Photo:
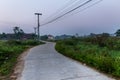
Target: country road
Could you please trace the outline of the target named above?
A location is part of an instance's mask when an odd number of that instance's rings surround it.
[[[54,49],[55,43],[47,42],[46,44],[38,46],[33,48],[29,51],[27,56],[25,58],[24,71],[23,69],[22,75],[20,79],[21,80],[116,80],[111,78],[110,78],[105,75],[102,74],[78,62],[68,58],[60,54]]]

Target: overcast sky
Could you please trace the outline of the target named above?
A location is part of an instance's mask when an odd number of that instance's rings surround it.
[[[118,29],[120,28],[120,0],[104,0],[98,4],[74,15],[65,17],[61,19],[56,22],[54,22],[45,26],[42,26],[41,28],[41,32],[43,35],[46,34],[58,35],[63,34],[73,34],[77,33],[80,35],[85,35],[91,33],[103,33],[101,32],[113,33]],[[36,20],[36,16],[33,14],[36,12],[41,12],[43,15],[39,18],[41,19],[41,23],[48,17],[54,13],[63,6],[70,0],[0,0],[0,33],[4,32],[9,33],[13,32],[12,30],[14,26],[18,26],[22,28],[25,32],[29,33],[34,32],[33,26],[34,27],[38,26],[37,25]],[[78,10],[76,12],[80,10],[78,8]]]

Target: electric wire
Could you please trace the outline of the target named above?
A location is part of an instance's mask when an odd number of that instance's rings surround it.
[[[82,4],[82,3],[86,1],[87,0],[76,0],[75,2],[74,0],[74,4],[73,2],[70,6],[70,4],[66,7],[64,7],[66,8],[61,11],[57,11],[59,12],[55,15],[52,16],[54,17],[49,18],[44,22],[41,23],[44,24],[50,21],[55,19],[60,16],[73,9],[77,7]]]
[[[80,10],[67,16],[68,17],[75,15],[83,11],[96,5],[103,1],[104,0],[100,0],[96,2]],[[66,18],[66,17],[65,16],[65,18]],[[64,19],[64,18],[63,17],[63,19]]]
[[[49,20],[47,19],[51,20],[51,17],[52,19],[57,17],[61,15],[59,14],[65,13],[63,12],[67,11],[68,8],[79,1],[81,0],[71,0],[67,2],[63,7],[59,9],[53,14],[44,20],[43,23],[47,23],[45,21]]]
[[[82,7],[92,1],[93,0],[89,0],[80,5],[69,11],[63,14],[52,20],[46,23],[41,25],[42,26],[46,25],[47,24],[51,23],[64,16],[72,12],[81,7]]]
[[[68,16],[72,16],[81,12],[89,8],[94,6],[99,3],[103,1],[104,0],[100,0],[94,3],[95,4],[90,5],[85,8],[84,8],[81,10],[77,12],[70,15]]]

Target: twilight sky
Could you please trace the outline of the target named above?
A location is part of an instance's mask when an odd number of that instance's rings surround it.
[[[100,33],[104,32],[113,33],[118,29],[120,28],[120,0],[103,0],[103,1],[96,5],[76,14],[75,13],[83,9],[81,8],[72,13],[73,15],[69,15],[62,18],[57,21],[41,27],[41,31],[42,35],[47,34],[59,35],[62,34],[73,34],[77,33],[80,35],[86,35],[90,33]],[[29,33],[34,32],[34,30],[33,28],[37,26],[36,20],[36,16],[33,14],[36,12],[41,12],[43,15],[39,18],[41,18],[41,24],[45,21],[46,21],[52,18],[50,18],[46,20],[49,16],[53,14],[59,9],[65,5],[69,0],[1,0],[0,3],[0,33],[4,32],[9,33],[13,32],[12,30],[14,26],[18,26],[22,28],[25,32]],[[83,7],[84,8],[85,8],[90,5],[89,4]],[[80,1],[84,1],[86,0],[82,0]],[[76,6],[80,4],[78,2],[78,4]],[[98,0],[93,0],[96,1]]]

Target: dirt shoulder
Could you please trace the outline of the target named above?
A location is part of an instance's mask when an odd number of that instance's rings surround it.
[[[24,66],[25,58],[28,53],[30,49],[31,48],[28,49],[25,51],[18,57],[17,62],[17,63],[14,68],[13,71],[12,75],[10,76],[10,80],[20,80],[21,74],[24,68]]]

